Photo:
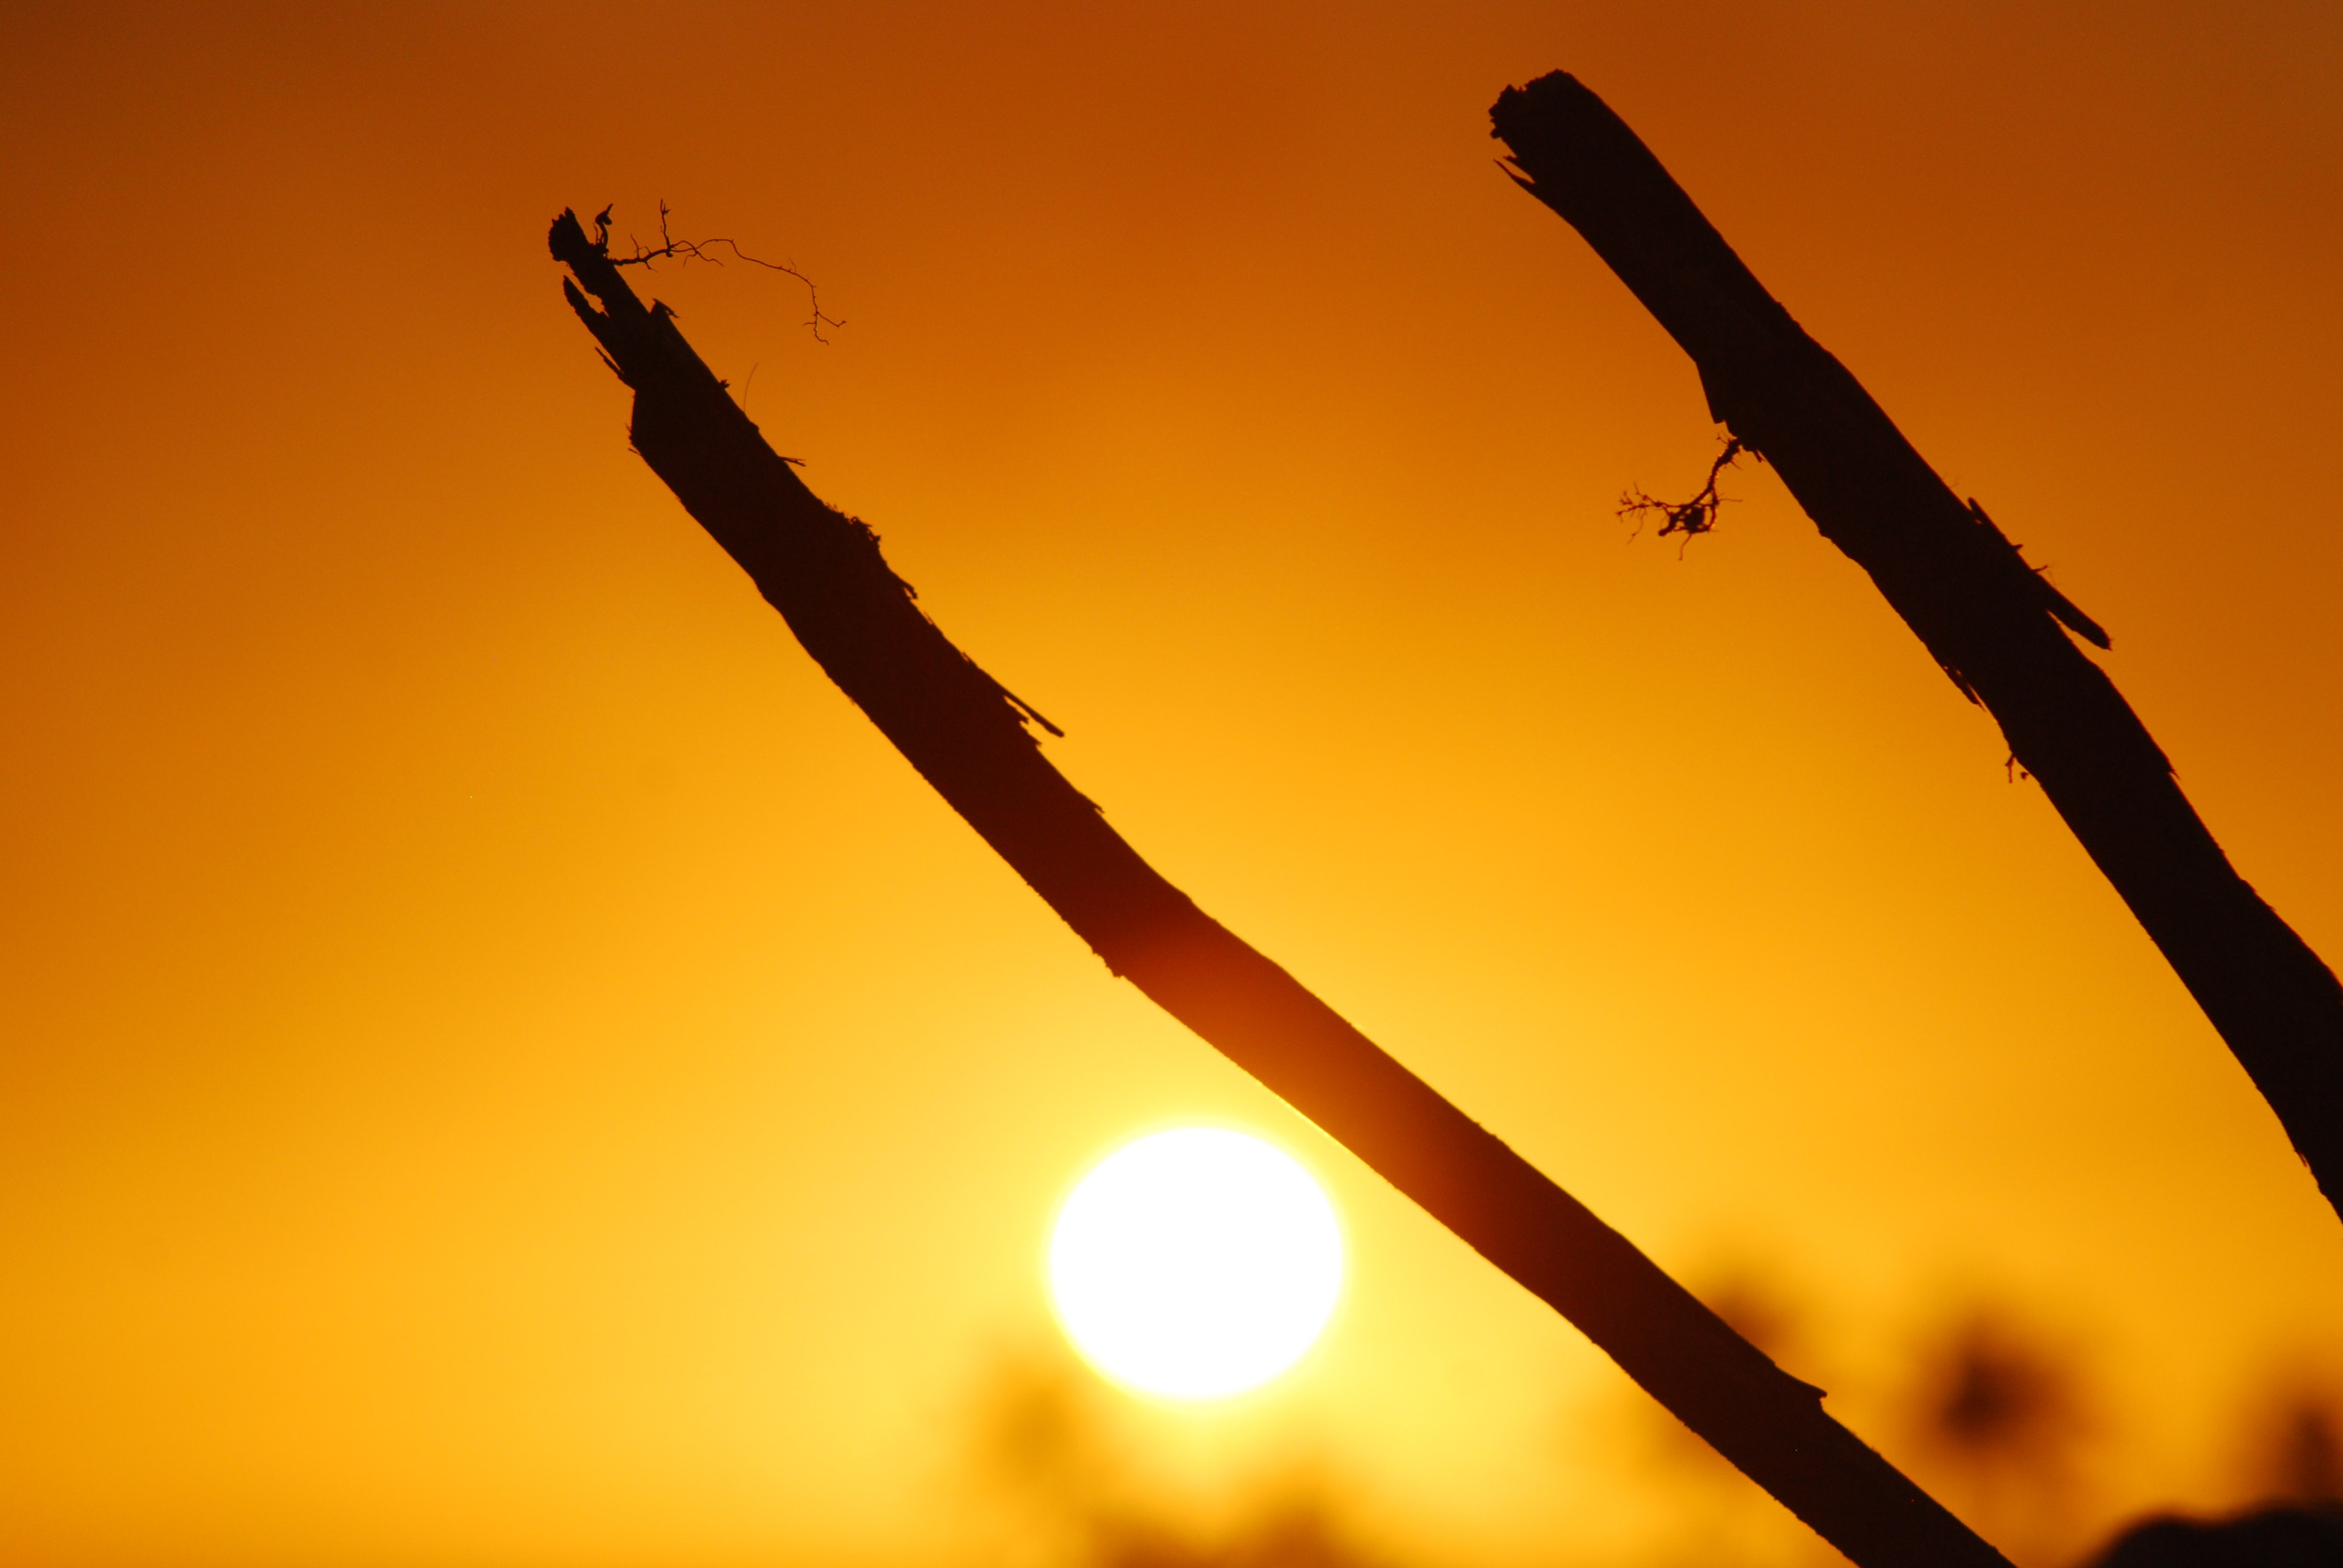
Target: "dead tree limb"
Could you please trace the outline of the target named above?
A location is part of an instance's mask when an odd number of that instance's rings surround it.
[[[550,249],[574,274],[564,293],[635,398],[631,432],[637,451],[779,612],[810,654],[942,796],[1118,973],[1272,1090],[1586,1334],[1666,1407],[1863,1568],[2006,1568],[2006,1560],[1821,1409],[1822,1392],[1784,1372],[1614,1231],[1157,874],[1041,755],[1021,705],[944,637],[883,560],[875,534],[816,498],[729,397],[657,303],[647,309],[568,212],[552,226]]]
[[[1514,179],[1575,228],[1696,364],[1713,417],[1775,467],[1821,532],[1865,570],[1959,689],[1998,720],[2016,761],[2032,775],[2183,980],[2270,1105],[2329,1202],[2343,1213],[2343,989],[2330,970],[2234,869],[2177,784],[2169,763],[2106,674],[2059,628],[2105,648],[2107,636],[2026,563],[1976,502],[1956,497],[1846,368],[1805,332],[1763,286],[1632,130],[1583,84],[1559,71],[1502,95],[1491,112],[1494,134],[1511,149]]]

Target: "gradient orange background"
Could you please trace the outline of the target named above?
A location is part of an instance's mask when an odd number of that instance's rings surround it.
[[[1354,1245],[1354,1286],[1326,1346],[1272,1394],[1195,1416],[1107,1406],[1138,1466],[1206,1513],[1262,1475],[1310,1472],[1378,1553],[1453,1564],[1716,1560],[1620,1437],[1633,1392],[1581,1339],[1102,970],[884,744],[624,445],[625,398],[560,301],[543,227],[567,204],[796,260],[848,324],[817,345],[791,281],[736,266],[646,279],[822,497],[869,519],[949,634],[1070,731],[1050,752],[1167,874],[1688,1281],[1763,1276],[1807,1324],[1789,1362],[1887,1452],[1914,1344],[1969,1301],[2006,1301],[2073,1351],[2097,1400],[2074,1534],[2011,1549],[2051,1559],[2141,1506],[2236,1504],[2243,1412],[2272,1380],[2343,1377],[2343,1235],[2240,1070],[1976,711],[1763,470],[1733,476],[1724,527],[1680,555],[1612,517],[1624,485],[1688,494],[1715,447],[1690,366],[1569,230],[1493,169],[1484,109],[1503,85],[1569,67],[1636,126],[1789,307],[2117,640],[2107,662],[2242,869],[2329,960],[2343,956],[2343,546],[2332,514],[2343,355],[2343,13],[2322,4],[1965,4],[6,9],[0,12],[0,141],[7,171],[1,583],[0,1559],[52,1564],[959,1563],[1021,1560],[976,1460],[990,1388],[1052,1355],[1037,1259],[1051,1205],[1082,1162],[1135,1130],[1194,1115],[1281,1137],[1331,1182]],[[1755,1559],[1813,1555],[1761,1503],[1730,1527]]]

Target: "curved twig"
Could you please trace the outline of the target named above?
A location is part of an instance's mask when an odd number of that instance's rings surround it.
[[[747,253],[729,236],[713,236],[705,240],[674,239],[669,231],[669,208],[663,199],[659,205],[661,244],[652,248],[631,237],[635,251],[627,256],[609,256],[610,215],[616,204],[605,206],[594,220],[596,232],[591,243],[617,267],[649,265],[660,259],[699,260],[721,266],[723,258],[709,253],[711,246],[729,246],[737,259],[789,275],[802,283],[808,289],[811,314],[804,324],[819,342],[827,344],[821,327],[844,327],[845,320],[826,315],[820,307],[815,281],[792,264],[773,262]]]

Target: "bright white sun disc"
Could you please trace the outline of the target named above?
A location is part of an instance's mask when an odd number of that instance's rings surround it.
[[[1267,1382],[1295,1363],[1321,1336],[1336,1303],[1344,1271],[1341,1233],[1332,1204],[1313,1178],[1292,1158],[1259,1138],[1222,1128],[1181,1128],[1142,1137],[1109,1155],[1086,1173],[1061,1210],[1050,1241],[1050,1289],[1060,1321],[1081,1354],[1107,1377],[1144,1392],[1182,1400],[1209,1400],[1240,1393]]]

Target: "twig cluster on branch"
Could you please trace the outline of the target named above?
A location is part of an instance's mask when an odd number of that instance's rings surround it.
[[[674,239],[669,231],[669,208],[663,199],[659,205],[661,245],[652,248],[629,236],[634,246],[633,255],[609,257],[610,216],[616,205],[607,206],[595,217],[594,245],[615,266],[647,266],[659,259],[699,260],[722,266],[722,257],[712,253],[712,246],[730,247],[736,258],[796,277],[808,290],[811,314],[804,324],[819,342],[829,343],[821,330],[824,326],[843,327],[844,320],[828,316],[820,308],[815,282],[792,264],[773,262],[747,254],[730,237],[716,236],[705,240]]]
[[[1634,487],[1623,493],[1616,516],[1635,518],[1637,534],[1654,512],[1664,519],[1656,533],[1661,537],[1680,533],[1689,538],[1713,530],[1725,498],[1717,493],[1718,477],[1747,449],[1738,437],[1729,438],[1710,469],[1704,488],[1688,500],[1678,504],[1662,501]]]

